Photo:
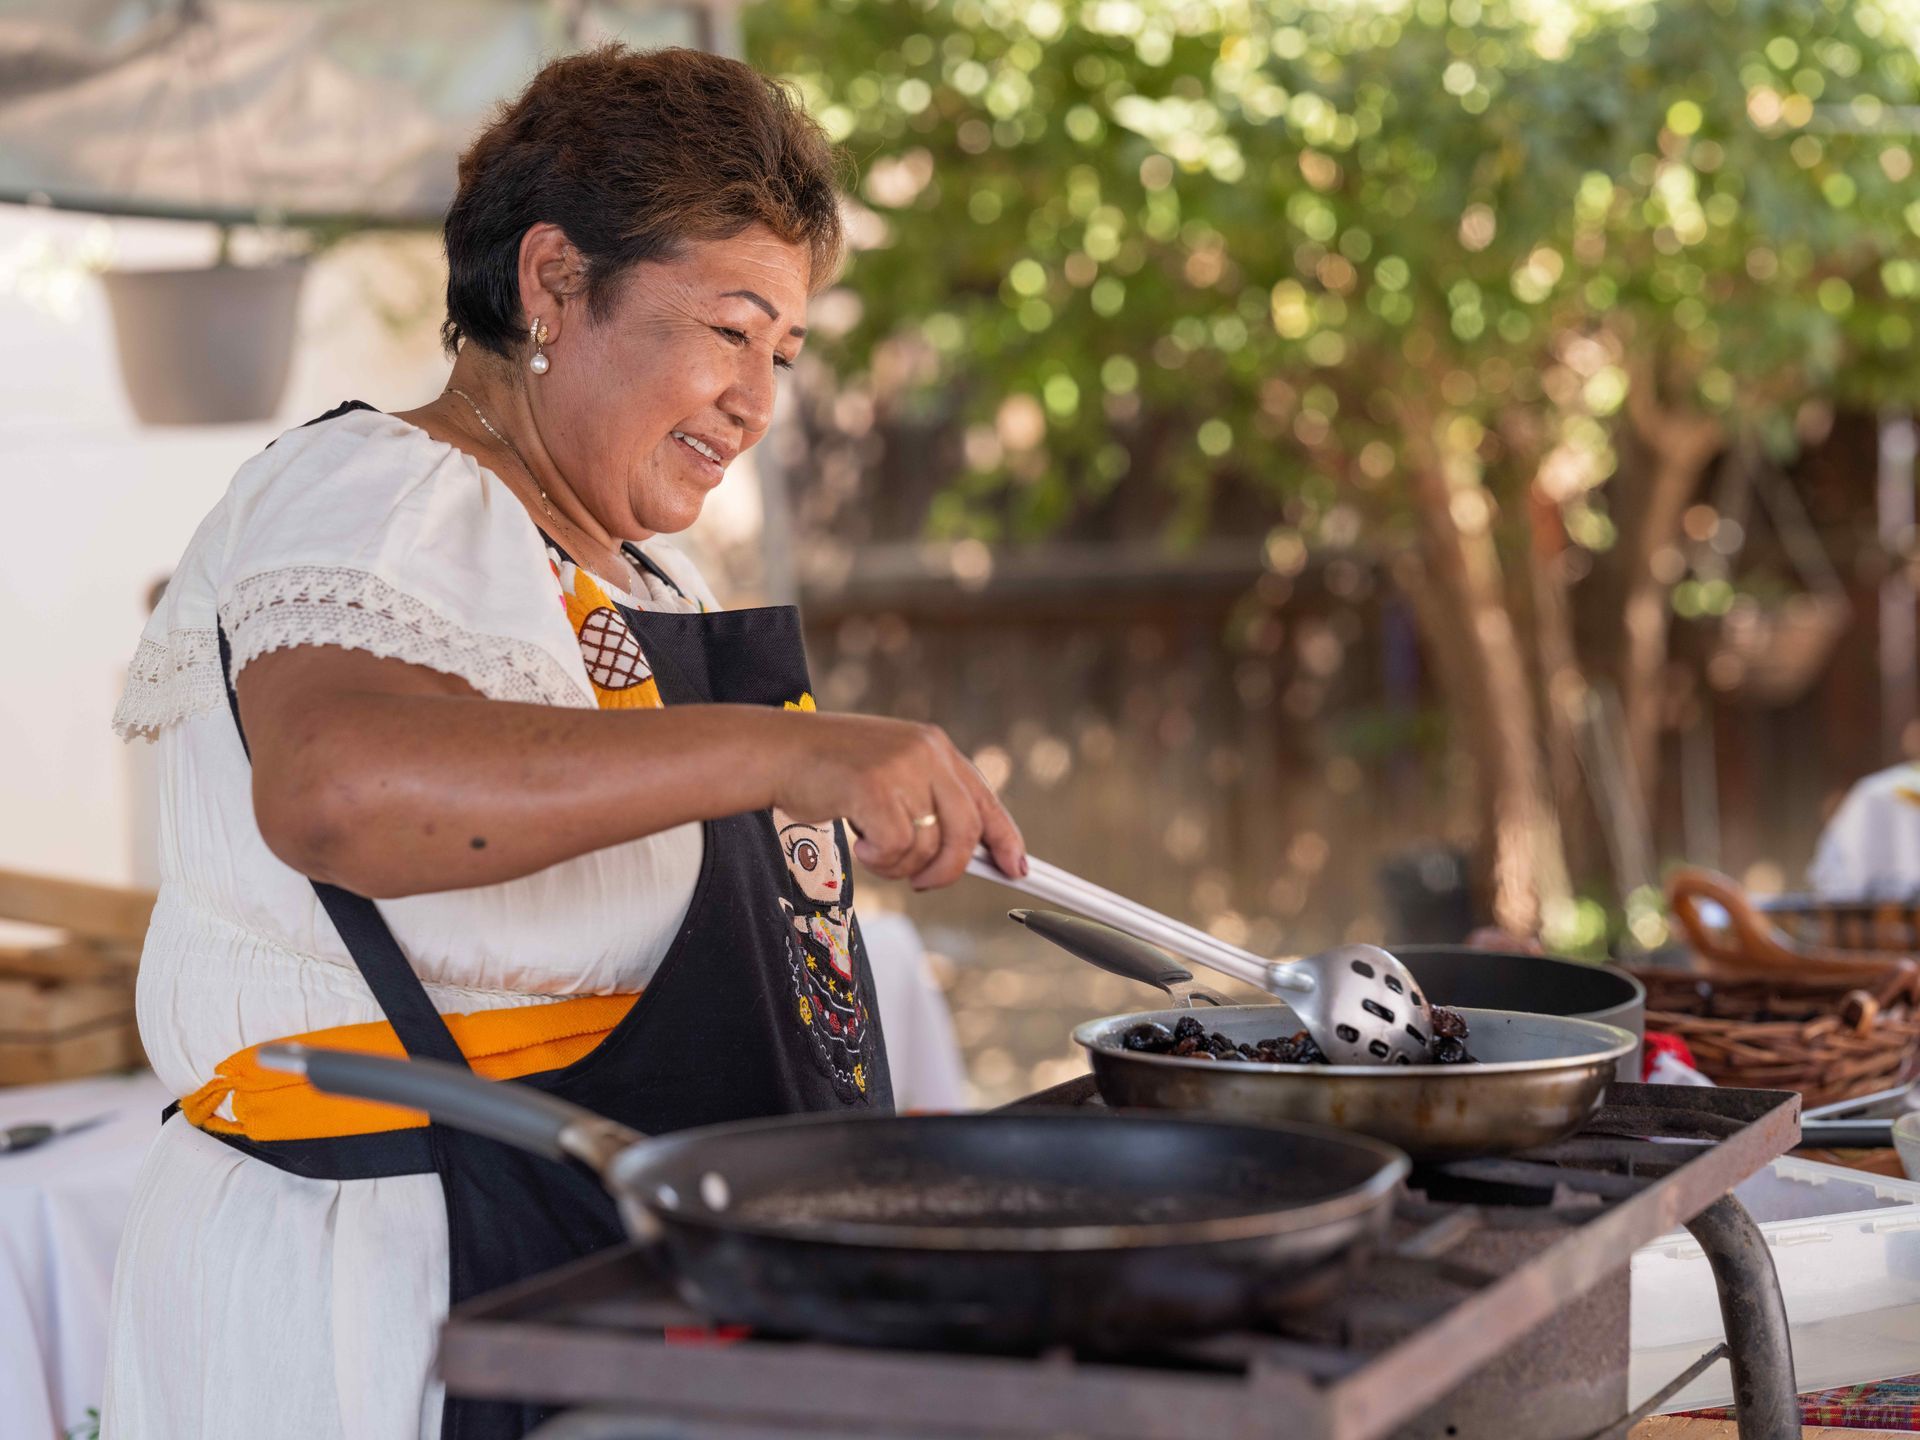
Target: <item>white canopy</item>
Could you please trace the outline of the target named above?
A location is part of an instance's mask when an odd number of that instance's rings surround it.
[[[0,0],[0,199],[109,213],[252,223],[336,221],[352,225],[437,225],[453,194],[456,156],[494,103],[514,93],[546,58],[612,37],[640,45],[682,44],[713,48],[725,42],[726,12],[694,0],[649,5],[641,0],[103,0]]]

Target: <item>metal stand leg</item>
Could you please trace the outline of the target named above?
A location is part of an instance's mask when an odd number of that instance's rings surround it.
[[[1741,1440],[1798,1440],[1801,1425],[1788,1323],[1775,1269],[1762,1234],[1742,1205],[1731,1195],[1724,1196],[1686,1225],[1705,1251],[1716,1281],[1732,1373],[1738,1430]]]

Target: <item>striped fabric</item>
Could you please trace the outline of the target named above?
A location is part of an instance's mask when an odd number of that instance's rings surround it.
[[[1802,1424],[1861,1430],[1920,1432],[1920,1374],[1808,1393],[1801,1396]],[[1702,1418],[1732,1419],[1733,1407],[1718,1407],[1686,1413]]]

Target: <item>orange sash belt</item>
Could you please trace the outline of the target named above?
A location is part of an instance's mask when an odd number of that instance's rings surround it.
[[[256,1045],[228,1057],[217,1068],[214,1078],[179,1103],[188,1122],[205,1131],[267,1141],[342,1137],[421,1127],[429,1122],[425,1112],[318,1092],[305,1078],[262,1066]],[[477,1074],[490,1079],[513,1079],[566,1066],[590,1053],[630,1011],[639,995],[624,994],[445,1016],[450,1032]],[[287,1037],[287,1041],[399,1058],[406,1054],[391,1025],[384,1021],[334,1027]],[[232,1120],[218,1113],[230,1098]]]

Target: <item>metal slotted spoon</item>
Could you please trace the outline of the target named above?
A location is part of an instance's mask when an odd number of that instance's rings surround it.
[[[1030,856],[1028,877],[1012,878],[999,871],[983,847],[969,864],[968,873],[1079,913],[1157,945],[1179,957],[1283,998],[1331,1063],[1349,1065],[1430,1064],[1433,1029],[1429,1006],[1412,974],[1389,952],[1369,944],[1347,944],[1300,959],[1275,960],[1263,958]]]

